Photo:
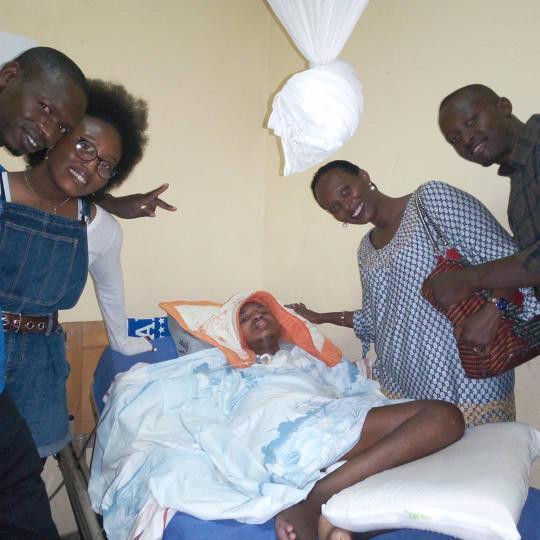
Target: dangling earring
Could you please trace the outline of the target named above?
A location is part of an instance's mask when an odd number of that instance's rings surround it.
[[[377,191],[378,189],[376,185],[372,182],[370,181],[368,185],[369,190],[372,191]]]
[[[49,154],[49,152],[51,148],[49,148],[51,147],[47,148],[46,153],[44,159],[47,160],[48,160]]]
[[[343,222],[342,225],[343,228],[347,228],[348,227],[348,223],[347,222]]]

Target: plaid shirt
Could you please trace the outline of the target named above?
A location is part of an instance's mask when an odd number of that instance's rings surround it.
[[[530,252],[523,261],[523,266],[532,273],[540,274],[540,114],[532,116],[524,127],[518,134],[510,155],[509,165],[500,166],[498,174],[502,176],[509,176],[511,180],[511,186],[508,210],[509,223],[520,250],[531,248]],[[537,296],[540,291],[540,287],[536,288]]]
[[[5,385],[4,376],[5,363],[4,348],[4,335],[3,329],[1,324],[2,322],[1,318],[2,312],[0,305],[0,393],[2,393]],[[1,164],[0,166],[0,173],[5,170]],[[1,178],[0,183],[1,185]]]

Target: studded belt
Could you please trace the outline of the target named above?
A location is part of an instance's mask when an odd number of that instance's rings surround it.
[[[58,316],[58,312],[43,316],[29,316],[17,313],[1,312],[2,316],[2,325],[4,333],[5,332],[38,333],[51,333],[59,327]]]

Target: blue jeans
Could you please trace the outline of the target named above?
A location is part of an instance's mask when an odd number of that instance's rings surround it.
[[[69,374],[70,367],[66,359],[64,334],[61,327],[50,335],[8,332],[4,333],[6,354],[5,375],[5,388],[13,398],[21,415],[25,418],[41,456],[43,457],[57,452],[69,442],[69,426],[66,390],[66,380]]]
[[[0,304],[5,311],[33,316],[49,315],[61,309],[69,309],[75,305],[85,285],[88,271],[88,255],[85,222],[51,214],[30,207],[1,201],[0,206]],[[65,342],[62,329],[58,328],[50,334],[5,332],[5,387],[22,415],[26,420],[38,449],[39,454],[43,457],[59,451],[69,440],[69,427],[65,385],[69,370],[65,354]]]

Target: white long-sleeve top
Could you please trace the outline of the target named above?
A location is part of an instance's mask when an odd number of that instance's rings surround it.
[[[125,306],[125,295],[120,256],[123,241],[122,230],[116,219],[110,213],[96,205],[96,215],[87,227],[88,241],[89,271],[93,281],[96,295],[112,349],[126,355],[133,355],[152,350],[152,346],[145,338],[127,336],[127,320]]]

